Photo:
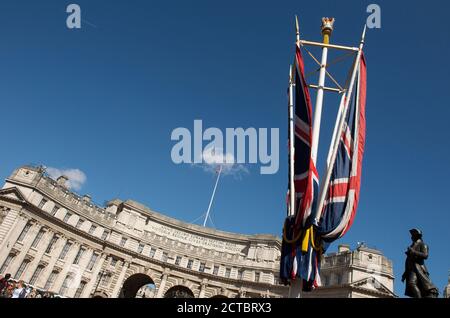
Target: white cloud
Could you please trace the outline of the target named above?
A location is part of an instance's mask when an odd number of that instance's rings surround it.
[[[233,163],[235,162],[234,156],[230,153],[224,153],[223,149],[219,148],[214,148],[210,147],[205,149],[202,154],[203,164],[194,164],[194,166],[202,168],[205,172],[216,173],[222,165],[222,175],[232,175],[238,178],[241,178],[243,174],[248,174],[249,170],[242,164]]]
[[[56,179],[62,175],[65,175],[69,179],[67,182],[66,186],[70,189],[72,189],[78,191],[82,188],[83,184],[86,182],[87,178],[84,172],[78,169],[61,169],[50,167],[46,167],[46,171],[49,175],[51,178]]]

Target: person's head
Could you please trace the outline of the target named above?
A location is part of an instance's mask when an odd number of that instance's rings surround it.
[[[11,278],[11,274],[7,273],[5,276],[5,279],[8,280]]]
[[[422,232],[418,229],[415,228],[410,230],[411,238],[411,239],[413,242],[417,241],[417,240],[422,238]]]
[[[20,288],[23,288],[24,286],[24,281],[22,280],[20,280],[18,284],[19,289]]]

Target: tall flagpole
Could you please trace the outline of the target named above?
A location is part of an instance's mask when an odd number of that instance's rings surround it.
[[[294,82],[292,65],[291,67],[290,72],[290,79],[289,94],[290,106],[289,104],[290,114],[290,178],[291,182],[290,197],[291,201],[290,216],[294,216],[296,211],[294,210],[295,204],[295,185],[294,176],[295,172],[294,167],[294,155],[295,149],[294,128],[293,93]],[[301,280],[296,279],[291,282],[289,289],[289,298],[301,298],[301,289],[302,284]],[[298,46],[300,39],[299,25],[297,16],[295,16],[296,30],[296,42]]]
[[[324,46],[322,50],[321,66],[319,74],[319,78],[316,101],[314,112],[313,126],[313,131],[311,151],[311,158],[315,166],[317,163],[318,147],[319,141],[321,121],[322,110],[324,90],[326,72],[326,68],[328,52],[328,47]],[[322,24],[321,28],[323,39],[323,44],[328,45],[331,34],[333,30],[334,18],[322,18]]]
[[[344,106],[336,136],[334,140],[334,144],[331,145],[332,149],[332,155],[328,167],[324,181],[321,185],[321,188],[319,196],[318,207],[315,213],[314,223],[318,224],[320,218],[321,212],[324,206],[324,202],[331,176],[332,171],[332,167],[336,159],[338,147],[340,139],[339,137],[342,131],[344,126],[346,113],[347,113],[353,90],[354,85],[358,71],[363,48],[365,39],[366,29],[366,24],[363,31],[359,48],[354,65],[354,69],[353,69],[347,95]]]
[[[203,227],[206,227],[206,224],[209,217],[210,211],[215,195],[215,194],[217,187],[222,171],[222,166],[221,164],[219,170],[218,174],[213,191],[209,204],[206,215],[204,220]]]

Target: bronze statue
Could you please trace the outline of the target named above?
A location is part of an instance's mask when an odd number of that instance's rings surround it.
[[[428,247],[422,240],[422,232],[417,229],[412,229],[410,230],[412,242],[405,253],[407,256],[405,264],[405,271],[402,277],[402,282],[406,281],[405,295],[414,298],[437,298],[439,294],[438,289],[432,283],[427,269],[424,262],[428,257]]]

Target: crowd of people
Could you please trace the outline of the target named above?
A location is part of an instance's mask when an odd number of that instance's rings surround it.
[[[23,280],[17,281],[11,278],[11,274],[6,274],[4,277],[0,275],[0,298],[55,298],[56,295],[47,291],[43,291],[25,283]]]

